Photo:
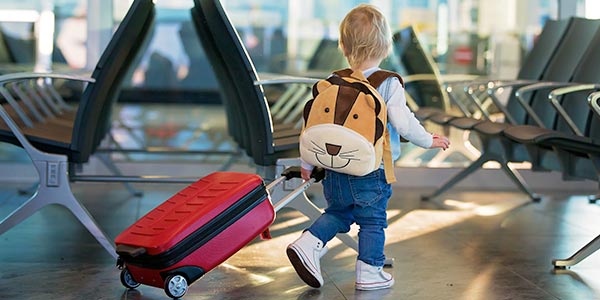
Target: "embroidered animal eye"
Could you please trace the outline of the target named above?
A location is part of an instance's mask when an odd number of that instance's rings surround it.
[[[327,113],[331,110],[327,107],[325,109],[326,114]]]
[[[354,119],[358,119],[359,115],[358,117],[358,114],[354,114],[353,117]]]

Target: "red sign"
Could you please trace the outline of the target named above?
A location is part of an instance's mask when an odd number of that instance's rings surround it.
[[[454,61],[458,64],[468,65],[469,64],[473,61],[473,52],[470,47],[466,46],[460,46],[455,49],[453,56]]]

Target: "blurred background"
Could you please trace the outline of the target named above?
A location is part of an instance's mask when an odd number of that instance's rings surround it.
[[[330,65],[323,66],[313,55],[326,41],[337,41],[338,25],[346,12],[359,3],[368,2],[378,6],[387,17],[394,33],[410,24],[417,31],[421,42],[437,63],[442,74],[466,73],[506,78],[514,78],[524,56],[531,47],[546,20],[572,16],[600,18],[600,0],[503,0],[375,0],[369,1],[343,0],[224,0],[224,4],[259,72],[306,74],[320,68],[328,71],[336,67],[344,67],[344,59],[329,60]],[[0,63],[34,64],[38,70],[65,67],[84,70],[93,66],[131,3],[127,0],[2,0],[0,4],[0,27],[8,53],[0,54]],[[142,101],[146,102],[187,101],[219,103],[216,81],[191,24],[189,10],[194,2],[190,0],[156,0],[157,20],[150,40],[131,73],[121,97],[122,101]],[[391,59],[389,67],[397,65]]]

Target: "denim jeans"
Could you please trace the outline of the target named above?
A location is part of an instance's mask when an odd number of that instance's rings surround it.
[[[384,230],[387,226],[387,217],[386,210],[388,201],[391,195],[391,185],[386,183],[384,169],[379,169],[364,176],[354,176],[327,170],[325,178],[322,182],[324,191],[324,195],[328,205],[324,212],[308,229],[313,235],[325,243],[332,239],[337,233],[344,233],[350,231],[350,225],[355,222],[359,225],[359,249],[358,259],[373,266],[383,266],[385,259],[384,251],[385,235]]]

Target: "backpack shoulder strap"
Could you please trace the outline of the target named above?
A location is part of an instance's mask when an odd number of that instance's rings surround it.
[[[394,77],[398,78],[402,86],[404,87],[404,82],[402,78],[398,73],[385,70],[378,70],[372,74],[367,78],[370,84],[377,89],[386,79],[393,76]]]
[[[344,69],[338,70],[333,72],[333,74],[336,74],[337,76],[344,77],[349,77],[353,72],[353,70],[349,68]]]
[[[385,139],[383,145],[383,159],[386,182],[390,184],[397,181],[394,173],[394,168],[392,156],[390,135],[386,125],[385,130]],[[367,79],[371,85],[376,89],[389,77],[397,77],[404,88],[404,83],[402,77],[398,74],[394,72],[383,70],[378,70],[369,76]]]

